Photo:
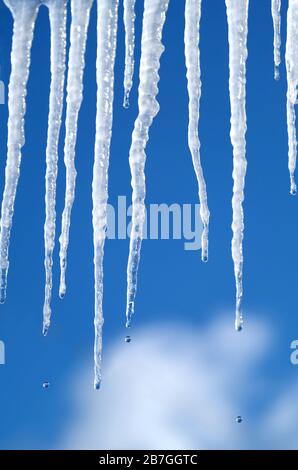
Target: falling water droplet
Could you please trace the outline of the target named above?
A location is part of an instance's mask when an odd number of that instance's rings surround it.
[[[125,342],[128,343],[132,342],[131,341],[131,337],[130,336],[126,336],[125,338]]]
[[[51,384],[47,381],[45,381],[45,383],[44,381],[42,385],[43,389],[48,389],[50,385]]]
[[[240,422],[241,424],[243,420],[242,415],[241,417],[240,415],[236,417],[236,422],[240,424]]]

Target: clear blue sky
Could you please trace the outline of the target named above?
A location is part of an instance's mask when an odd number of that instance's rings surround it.
[[[11,240],[8,297],[0,312],[0,338],[6,345],[6,366],[0,366],[0,448],[49,448],[55,445],[66,424],[75,414],[69,395],[69,379],[78,367],[87,362],[92,369],[93,351],[93,254],[91,216],[91,189],[95,120],[96,3],[92,9],[86,56],[84,100],[80,114],[77,150],[77,191],[72,220],[68,269],[68,292],[63,302],[58,298],[59,266],[57,248],[55,253],[52,326],[47,339],[41,335],[44,286],[43,245],[45,156],[49,86],[49,29],[47,8],[41,8],[36,27],[27,100],[26,137]],[[270,356],[260,372],[266,392],[249,404],[246,419],[258,427],[258,415],[279,393],[278,384],[297,382],[298,369],[289,362],[291,340],[298,339],[297,238],[298,199],[290,196],[287,166],[286,95],[285,65],[282,61],[280,83],[273,80],[273,32],[269,0],[252,0],[250,4],[247,73],[247,151],[248,167],[245,198],[244,283],[244,326],[260,319],[274,331],[277,340]],[[225,0],[203,1],[201,31],[202,95],[200,129],[201,153],[208,190],[210,212],[210,260],[206,265],[200,262],[200,252],[184,251],[182,241],[145,241],[143,245],[133,336],[155,324],[178,324],[191,329],[204,329],[223,312],[229,316],[231,331],[234,325],[234,280],[230,246],[231,240],[232,150],[229,137],[228,52]],[[166,50],[162,57],[158,100],[161,108],[151,130],[147,153],[147,203],[197,203],[197,187],[187,143],[187,97],[183,45],[184,14],[182,1],[171,0],[163,40]],[[128,155],[133,124],[137,114],[137,69],[129,110],[123,109],[124,32],[122,22],[122,2],[120,2],[118,42],[115,76],[114,118],[110,165],[110,202],[115,203],[118,195],[131,195]],[[116,342],[126,349],[133,345],[124,344],[125,327],[126,273],[128,241],[110,241],[106,243],[105,263],[103,387],[105,379],[105,351]],[[7,86],[9,80],[12,21],[9,10],[0,2],[0,52],[1,78]],[[6,157],[7,105],[0,107],[0,187],[2,193]],[[62,126],[57,201],[57,243],[64,200],[64,177],[63,152],[64,130]],[[136,45],[136,65],[139,61],[142,6],[143,2],[137,0]],[[286,6],[283,1],[282,20],[282,57],[284,57]],[[237,388],[241,396],[249,395],[249,390],[239,381]],[[44,379],[52,382],[49,391],[41,389]],[[253,445],[247,435],[246,446]],[[178,336],[176,347],[181,347]]]

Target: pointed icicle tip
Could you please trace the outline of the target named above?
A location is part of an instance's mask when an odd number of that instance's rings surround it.
[[[46,337],[48,333],[50,325],[50,323],[46,324],[44,324],[43,327],[42,333],[44,337]]]
[[[293,197],[294,196],[297,194],[297,186],[293,175],[292,177],[291,175],[290,180],[290,193]]]
[[[60,286],[59,293],[59,297],[60,299],[64,299],[64,298],[66,294],[66,287],[61,288]]]

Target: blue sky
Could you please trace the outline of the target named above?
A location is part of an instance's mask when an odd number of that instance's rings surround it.
[[[296,446],[290,438],[298,429],[295,407],[298,368],[290,364],[290,342],[298,338],[297,245],[297,198],[290,196],[287,166],[286,85],[284,60],[281,66],[281,79],[277,84],[273,79],[273,37],[270,0],[250,1],[247,73],[247,152],[248,166],[245,203],[244,278],[244,330],[239,337],[234,331],[234,280],[230,246],[231,240],[232,153],[229,137],[228,52],[225,5],[223,0],[203,1],[201,28],[202,95],[200,128],[201,154],[207,184],[210,210],[210,260],[206,265],[200,262],[200,252],[183,250],[183,241],[174,240],[144,241],[131,345],[124,344],[125,328],[126,272],[128,240],[107,240],[105,258],[103,390],[95,396],[92,388],[93,332],[93,255],[91,213],[91,190],[95,119],[96,4],[92,10],[86,57],[84,100],[80,114],[77,150],[77,191],[72,220],[67,279],[69,291],[62,302],[58,297],[59,267],[57,248],[55,252],[52,326],[47,339],[41,335],[44,286],[43,247],[45,157],[49,86],[49,29],[47,9],[41,8],[36,27],[27,100],[26,137],[11,240],[8,297],[0,312],[0,338],[6,345],[6,364],[0,367],[0,449],[88,447],[90,433],[90,446],[157,447],[232,447],[243,448]],[[187,143],[187,97],[183,45],[183,2],[171,0],[163,40],[166,49],[161,61],[159,102],[161,109],[153,124],[147,149],[147,203],[197,203],[197,187]],[[123,108],[124,36],[121,1],[115,74],[114,122],[110,164],[110,203],[116,203],[118,195],[131,195],[128,155],[133,124],[137,114],[137,67],[129,111]],[[12,19],[2,1],[0,7],[0,51],[1,78],[7,86],[9,78]],[[7,105],[0,107],[0,184],[3,189],[7,133]],[[64,200],[63,129],[62,126],[57,201],[57,243]],[[137,419],[138,411],[149,406],[158,406],[167,425],[154,442],[156,413]],[[147,369],[152,377],[140,391],[142,400],[138,406],[129,386],[145,375],[150,359],[157,369]],[[142,7],[143,2],[137,0],[136,65],[139,61]],[[185,374],[186,387],[177,394],[179,400],[167,402],[163,398],[178,387],[181,373]],[[155,384],[163,375],[159,365],[166,363],[174,376],[159,387]],[[124,442],[116,431],[124,418],[129,438]],[[284,57],[286,6],[283,1],[282,20],[282,53]],[[153,434],[137,441],[135,437],[144,427],[144,419]],[[174,436],[169,433],[169,420],[175,414]],[[112,375],[114,362],[121,365],[121,374]],[[175,417],[177,406],[185,418],[183,423]],[[209,385],[203,398],[199,392],[202,383]],[[238,413],[245,417],[240,426],[234,423]],[[196,412],[203,407],[208,410],[207,417]],[[41,389],[45,380],[52,384],[48,390]],[[105,423],[111,437],[105,442]],[[181,370],[174,360],[183,357]],[[121,402],[121,389],[129,392]],[[127,420],[124,409],[132,410]],[[268,429],[276,429],[276,434],[268,434]],[[225,438],[224,429],[232,429]]]

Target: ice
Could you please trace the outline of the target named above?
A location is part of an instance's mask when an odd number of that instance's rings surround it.
[[[133,191],[132,198],[133,205],[132,210],[132,225],[129,256],[127,271],[127,292],[126,325],[130,326],[133,313],[137,286],[137,274],[140,256],[142,237],[145,215],[145,166],[146,156],[145,151],[147,142],[149,138],[149,130],[154,118],[159,110],[159,105],[156,99],[158,89],[160,58],[164,50],[161,40],[163,27],[166,17],[166,13],[168,8],[169,0],[145,0],[144,9],[141,51],[140,72],[139,97],[138,101],[139,109],[139,113],[134,125],[131,146],[129,154],[129,160],[132,178],[131,182]]]
[[[114,81],[114,66],[116,50],[118,12],[118,0],[99,0],[98,5],[97,42],[97,104],[95,149],[92,188],[93,210],[94,267],[95,283],[95,316],[94,320],[95,332],[94,357],[95,365],[94,387],[99,390],[101,381],[102,330],[104,321],[103,316],[103,261],[107,222],[108,178],[108,173],[113,115]]]
[[[198,183],[200,204],[200,213],[203,225],[203,230],[201,242],[202,254],[202,261],[208,261],[208,242],[209,220],[209,212],[207,200],[207,191],[200,159],[200,145],[198,133],[198,129],[201,89],[200,53],[199,46],[199,38],[201,11],[201,0],[186,0],[185,11],[185,33],[184,37],[185,45],[185,59],[186,63],[189,101],[189,116],[188,139],[189,147],[191,152],[193,164]]]
[[[64,158],[66,169],[66,181],[65,204],[62,219],[62,227],[60,239],[60,283],[59,294],[62,299],[65,295],[66,291],[66,281],[65,281],[67,261],[67,252],[69,241],[69,236],[71,213],[75,195],[76,174],[75,161],[75,152],[78,122],[78,117],[83,97],[83,78],[85,63],[85,52],[90,14],[90,10],[94,0],[71,0],[71,10],[72,18],[70,36],[70,46],[68,66],[67,93],[66,128],[66,132],[64,152]]]
[[[48,131],[46,155],[46,194],[45,198],[46,208],[46,217],[44,230],[45,246],[45,273],[46,277],[45,290],[45,296],[43,314],[43,333],[46,334],[50,326],[51,314],[52,275],[53,253],[55,242],[56,212],[55,208],[56,204],[56,185],[58,165],[58,147],[62,113],[63,108],[65,69],[66,34],[67,0],[48,0],[43,2],[47,5],[49,12],[51,35],[51,84],[49,106]]]
[[[234,181],[232,203],[233,214],[232,227],[233,234],[232,243],[232,255],[233,259],[236,284],[236,314],[235,325],[237,332],[242,329],[243,320],[242,315],[243,279],[243,246],[242,248],[244,226],[243,209],[242,205],[244,198],[244,190],[246,170],[247,165],[246,158],[246,142],[245,138],[246,130],[246,70],[247,48],[248,16],[248,0],[226,0],[228,27],[229,53],[229,66],[230,72],[229,85],[231,112],[231,130],[230,135],[233,148],[233,179]]]

